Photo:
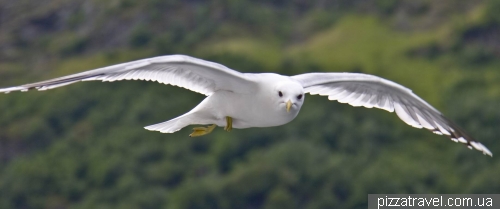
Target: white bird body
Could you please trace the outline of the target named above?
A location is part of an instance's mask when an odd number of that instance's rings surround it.
[[[259,87],[249,92],[241,93],[225,90],[219,90],[208,96],[198,105],[190,111],[183,115],[166,122],[146,127],[149,130],[156,130],[165,133],[171,133],[181,129],[186,126],[194,124],[205,125],[214,124],[221,127],[226,126],[226,117],[232,117],[232,127],[239,129],[258,127],[270,127],[283,125],[293,120],[298,114],[302,105],[303,98],[297,102],[296,95],[303,95],[303,87],[296,81],[289,78],[291,77],[268,73],[261,74],[243,74],[250,80],[255,80]],[[284,93],[282,101],[273,99],[278,95],[278,88],[284,85],[287,86],[289,94]],[[292,105],[289,112],[286,111],[286,101],[292,101]]]
[[[213,124],[208,128],[201,127],[195,128],[194,136],[200,136],[211,132],[215,126],[225,126],[228,131],[232,128],[268,127],[283,125],[293,120],[297,115],[305,99],[305,94],[328,96],[328,100],[334,100],[357,107],[378,108],[396,113],[401,120],[414,127],[427,129],[436,134],[449,136],[452,141],[466,145],[469,149],[475,149],[485,154],[492,156],[491,152],[483,145],[471,137],[429,104],[414,94],[411,90],[391,81],[376,76],[358,73],[309,73],[292,76],[287,76],[270,73],[255,74],[238,72],[219,64],[183,55],[170,55],[139,60],[110,66],[40,82],[7,88],[0,88],[0,92],[8,93],[12,91],[26,91],[30,89],[45,90],[51,89],[82,81],[92,81],[147,80],[182,87],[208,96],[201,103],[187,113],[168,121],[145,127],[149,130],[165,133],[173,133],[189,125],[197,124],[202,125]]]

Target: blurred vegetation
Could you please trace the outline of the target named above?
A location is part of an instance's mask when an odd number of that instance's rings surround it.
[[[146,131],[141,127],[170,119],[188,111],[202,100],[203,96],[183,89],[146,82],[124,81],[113,83],[81,83],[45,92],[14,93],[0,96],[0,208],[97,208],[288,208],[366,208],[368,193],[500,193],[500,160],[483,156],[443,137],[407,126],[393,114],[378,110],[351,107],[309,95],[300,115],[291,123],[280,127],[237,130],[227,133],[219,129],[209,136],[189,139],[190,127],[170,135]],[[230,0],[201,1],[157,0],[136,1],[128,0],[99,1],[67,0],[0,0],[0,86],[17,85],[136,59],[167,54],[186,54],[217,62],[243,72],[273,72],[289,75],[310,72],[358,72],[374,74],[392,80],[410,88],[486,145],[494,154],[499,155],[500,95],[500,0],[459,1],[401,0],[266,1]]]

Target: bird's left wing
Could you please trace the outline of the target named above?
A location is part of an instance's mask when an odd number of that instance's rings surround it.
[[[240,93],[251,93],[255,89],[256,85],[248,76],[219,64],[183,55],[168,55],[129,62],[110,66],[75,74],[53,79],[45,81],[6,88],[0,88],[0,92],[7,93],[14,91],[27,91],[31,89],[46,90],[68,85],[76,82],[83,81],[99,80],[104,81],[133,80],[137,80],[156,81],[160,83],[168,84],[185,88],[205,95],[209,95],[218,90],[227,90]]]
[[[410,125],[417,128],[426,128],[436,134],[449,136],[453,141],[462,143],[466,145],[470,148],[474,148],[492,157],[492,153],[483,145],[468,135],[450,120],[445,117],[440,112],[416,95],[409,89],[396,83],[376,76],[357,73],[308,73],[294,76],[291,77],[301,83],[304,88],[305,92],[314,95],[318,94],[324,96],[328,96],[328,100],[336,100],[342,103],[347,103],[355,107],[362,106],[369,108],[373,107],[383,109],[391,112],[395,111],[401,120]]]

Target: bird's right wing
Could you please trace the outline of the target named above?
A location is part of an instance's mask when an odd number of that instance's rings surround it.
[[[27,91],[31,89],[46,90],[68,85],[76,82],[83,81],[101,80],[102,81],[137,80],[156,81],[160,83],[173,85],[185,88],[205,95],[209,95],[218,90],[226,90],[241,93],[252,93],[256,88],[256,83],[244,74],[230,69],[217,63],[207,61],[184,55],[168,55],[129,62],[110,66],[75,74],[53,79],[45,81],[6,88],[0,88],[0,92],[7,93],[14,91]]]

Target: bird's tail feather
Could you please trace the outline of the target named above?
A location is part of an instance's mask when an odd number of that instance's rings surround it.
[[[164,122],[144,127],[146,129],[152,131],[158,131],[162,133],[174,133],[187,126],[191,124],[189,122],[189,115],[184,115]]]

